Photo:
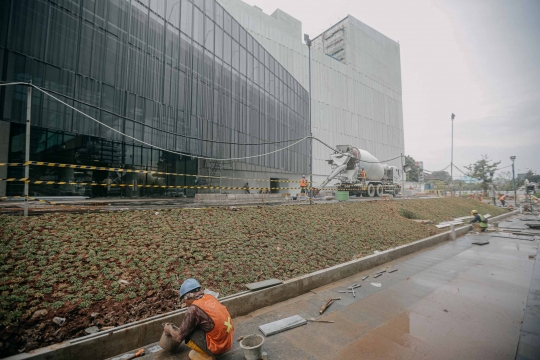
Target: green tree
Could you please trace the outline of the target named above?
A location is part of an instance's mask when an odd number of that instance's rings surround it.
[[[405,156],[405,165],[409,165],[411,167],[410,171],[406,173],[406,180],[409,181],[414,182],[418,182],[419,171],[419,167],[416,164],[416,163],[415,159],[411,156]]]
[[[493,179],[494,173],[501,161],[496,162],[492,162],[487,155],[482,155],[481,159],[470,165],[464,167],[469,170],[468,176],[477,179],[481,181],[481,188],[484,192],[485,195],[487,195],[487,191]]]
[[[447,183],[450,181],[450,174],[446,171],[442,170],[444,171],[436,171],[431,174],[432,176],[433,177]]]

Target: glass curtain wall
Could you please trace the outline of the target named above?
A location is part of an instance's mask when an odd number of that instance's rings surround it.
[[[271,55],[214,0],[5,0],[0,3],[0,73],[2,81],[31,81],[38,86],[54,91],[60,99],[121,132],[156,146],[188,154],[183,156],[153,149],[102,126],[35,90],[32,97],[32,143],[31,160],[57,162],[63,152],[57,149],[69,149],[62,160],[67,163],[161,171],[197,173],[197,163],[190,155],[222,158],[251,156],[276,150],[286,144],[247,146],[240,144],[269,142],[300,138],[309,134],[308,93]],[[20,161],[24,147],[24,125],[26,113],[26,86],[0,87],[0,121],[11,121],[10,162]],[[30,178],[37,180],[53,178],[63,181],[86,180],[146,184],[184,185],[193,180],[180,177],[155,179],[123,173],[68,171],[56,168],[40,169],[33,165]],[[243,160],[246,164],[295,173],[307,173],[309,160],[308,142],[304,141],[287,150],[270,155]],[[62,185],[46,191],[42,185],[32,185],[33,194],[70,192],[79,193],[70,188],[62,189]],[[20,196],[22,184],[9,183],[8,192]],[[10,177],[16,177],[22,169],[10,168]],[[103,191],[93,190],[91,195],[102,196]],[[155,190],[141,189],[138,196]],[[203,140],[236,143],[229,144]]]

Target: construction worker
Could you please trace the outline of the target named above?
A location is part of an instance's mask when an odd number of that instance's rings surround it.
[[[503,194],[499,199],[503,207],[507,204],[505,203],[507,195]]]
[[[364,186],[365,186],[366,182],[366,172],[364,168],[365,167],[361,167],[360,177]]]
[[[477,230],[484,233],[488,226],[487,221],[484,217],[483,215],[479,214],[477,210],[472,210],[470,214],[474,216],[474,219],[469,222],[477,229]]]
[[[308,181],[305,176],[306,175],[302,175],[302,177],[300,181],[301,193],[302,194],[306,193],[307,194],[308,185]]]
[[[173,339],[179,343],[185,341],[186,345],[193,350],[189,354],[189,359],[196,360],[214,360],[216,355],[224,354],[232,347],[234,331],[233,323],[230,315],[226,307],[219,302],[215,297],[209,294],[205,294],[201,289],[201,285],[194,279],[187,279],[182,284],[180,290],[180,299],[184,301],[188,307],[186,314],[178,331],[170,323],[164,327],[164,332],[170,335]]]

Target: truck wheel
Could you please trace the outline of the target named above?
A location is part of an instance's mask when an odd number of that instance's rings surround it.
[[[376,190],[373,184],[369,184],[367,187],[367,191],[368,197],[374,197],[375,195],[375,190]]]
[[[376,196],[378,196],[378,197],[382,196],[384,192],[383,187],[381,184],[378,184],[376,187]]]
[[[396,187],[394,190],[394,194],[395,196],[399,195],[400,191],[400,187]]]

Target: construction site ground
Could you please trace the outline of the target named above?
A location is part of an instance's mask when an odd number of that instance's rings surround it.
[[[139,210],[154,210],[186,208],[237,206],[284,205],[306,204],[310,203],[307,197],[287,201],[261,200],[240,202],[230,201],[223,201],[212,204],[198,202],[192,198],[171,198],[158,197],[154,198],[95,198],[72,200],[64,198],[56,200],[47,200],[55,202],[58,205],[53,205],[45,202],[31,201],[29,204],[29,213],[66,212],[116,211]],[[0,201],[0,213],[22,213],[24,206],[24,202],[20,199],[9,199],[5,201]],[[313,203],[328,204],[339,202],[337,200],[328,200],[323,197],[317,197],[313,199]],[[364,197],[354,198],[347,200],[353,202],[376,201],[382,199],[378,197],[370,198]],[[389,199],[404,199],[400,196]],[[419,197],[411,196],[410,199],[418,199]],[[427,199],[439,197],[421,197]]]
[[[317,289],[299,297],[256,311],[246,316],[235,318],[235,338],[258,333],[260,325],[295,315],[335,322],[331,323],[309,322],[303,326],[265,338],[263,349],[268,355],[268,359],[505,359],[540,359],[540,279],[539,240],[529,241],[498,237],[486,233],[468,235],[402,258],[379,267]],[[189,349],[183,345],[177,354],[166,353],[154,344],[146,346],[147,354],[140,359],[187,359]],[[219,359],[225,360],[244,359],[243,351],[235,340],[233,348]],[[320,305],[329,297],[340,298],[319,317]],[[349,293],[338,293],[354,283],[362,284],[356,291],[356,298]],[[479,240],[488,240],[490,244],[482,245],[471,244]],[[381,270],[388,271],[378,278],[372,277]],[[112,359],[127,358],[127,354]],[[360,280],[366,275],[370,276],[364,281]],[[387,272],[397,268],[398,272]]]

